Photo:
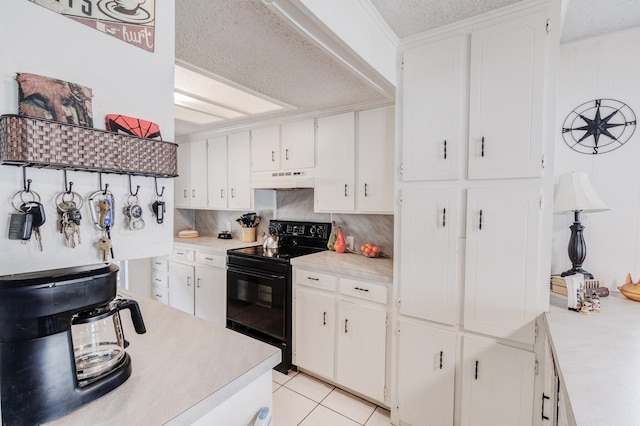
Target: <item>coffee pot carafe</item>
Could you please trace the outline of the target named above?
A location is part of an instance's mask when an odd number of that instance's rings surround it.
[[[113,371],[121,362],[126,355],[125,348],[129,345],[125,339],[119,312],[123,309],[129,309],[136,333],[142,334],[146,331],[138,304],[132,299],[117,299],[104,306],[78,313],[72,319],[72,336],[76,370],[79,386],[83,387],[101,378]]]
[[[127,345],[122,328],[120,310],[130,309],[134,330],[138,333],[145,333],[145,327],[139,307],[135,301],[128,299],[116,299],[118,267],[112,263],[87,266],[0,276],[0,410],[3,425],[28,425],[44,423],[66,414],[111,391],[127,380],[132,371],[131,357],[123,350]]]

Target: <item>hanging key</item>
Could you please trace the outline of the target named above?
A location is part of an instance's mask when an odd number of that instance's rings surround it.
[[[99,227],[104,228],[111,225],[112,219],[111,208],[111,204],[108,199],[103,199],[98,202],[99,214]]]
[[[128,226],[130,230],[140,230],[144,228],[145,224],[142,218],[143,210],[139,204],[137,196],[131,196],[128,201],[129,205],[124,208],[123,211],[125,215],[128,219]]]
[[[26,241],[30,240],[32,233],[32,222],[33,216],[29,213],[22,212],[11,214],[8,236],[9,240],[19,240]]]
[[[164,201],[160,200],[156,200],[152,205],[152,210],[158,224],[163,224],[164,218],[164,214],[166,211],[166,206]]]
[[[97,246],[100,252],[101,260],[103,262],[107,262],[108,260],[108,254],[112,247],[111,248],[111,243],[110,239],[106,238],[101,238],[96,242],[96,246]]]
[[[21,210],[28,214],[32,215],[32,232],[35,237],[35,240],[39,251],[43,251],[43,248],[40,230],[39,228],[45,223],[46,217],[44,207],[41,203],[33,201],[23,203],[20,207]]]

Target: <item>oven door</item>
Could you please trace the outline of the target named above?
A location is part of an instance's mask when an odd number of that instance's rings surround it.
[[[287,273],[282,273],[256,270],[229,265],[227,271],[227,327],[264,340],[274,339],[279,342],[284,342],[286,335],[287,286]]]

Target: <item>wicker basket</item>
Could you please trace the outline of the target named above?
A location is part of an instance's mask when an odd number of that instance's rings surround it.
[[[177,177],[177,145],[173,143],[141,138],[89,128],[66,124],[60,122],[15,115],[1,115],[0,120],[0,160],[2,164],[79,170],[110,173],[119,173],[160,177]]]

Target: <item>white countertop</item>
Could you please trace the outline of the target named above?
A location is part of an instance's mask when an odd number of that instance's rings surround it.
[[[228,239],[220,239],[216,237],[179,238],[175,237],[174,240],[174,246],[187,248],[197,250],[205,250],[213,253],[226,254],[227,250],[232,249],[253,246],[260,245],[262,244],[261,240],[247,243],[238,238]]]
[[[559,366],[559,373],[569,399],[572,413],[578,426],[603,426],[640,425],[640,410],[637,405],[640,400],[640,303],[629,300],[617,292],[612,291],[610,296],[601,298],[602,313],[585,315],[566,309],[566,298],[552,294],[550,312],[545,315],[556,361]]]
[[[291,259],[292,266],[298,267],[319,268],[329,273],[344,274],[365,279],[388,283],[392,283],[393,273],[393,260],[385,257],[375,258],[369,258],[361,254],[347,253],[337,253],[334,251],[325,251]]]
[[[53,425],[143,425],[190,424],[256,379],[272,369],[281,359],[281,353],[278,348],[216,325],[144,297],[134,297],[140,305],[147,332],[141,335],[135,334],[128,311],[121,313],[125,337],[131,343],[127,350],[132,360],[132,374],[126,382],[108,394],[48,424]]]

